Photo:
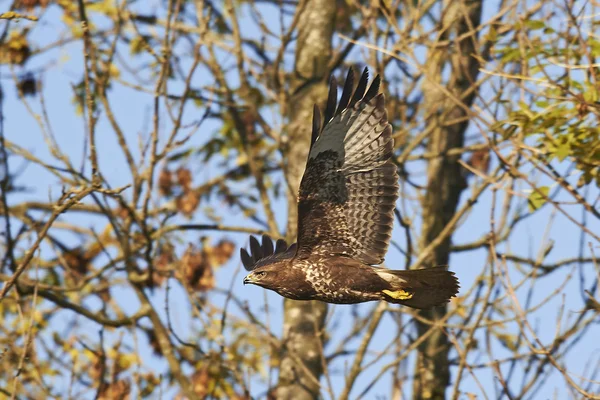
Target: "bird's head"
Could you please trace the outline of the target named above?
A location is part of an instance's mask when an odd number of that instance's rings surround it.
[[[252,284],[260,286],[264,288],[273,290],[279,286],[281,278],[281,268],[280,263],[276,263],[268,265],[262,266],[255,269],[246,276],[243,281],[244,284]]]

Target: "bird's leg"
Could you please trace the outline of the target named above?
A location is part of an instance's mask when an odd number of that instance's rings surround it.
[[[383,293],[388,296],[394,299],[399,300],[406,300],[411,299],[414,295],[414,293],[408,292],[404,290],[400,289],[398,290],[382,290]]]

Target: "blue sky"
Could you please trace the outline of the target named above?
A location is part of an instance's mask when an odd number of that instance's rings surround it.
[[[42,57],[35,57],[27,66],[28,70],[37,70],[50,62],[52,67],[41,73],[44,94],[52,128],[62,151],[70,157],[75,165],[80,165],[84,140],[84,120],[74,113],[71,86],[81,80],[81,43],[71,43]],[[556,244],[546,261],[550,262],[577,255],[581,240],[580,229],[547,207],[533,215],[517,227],[507,243],[500,246],[498,250],[526,257],[535,257],[549,238]],[[38,125],[18,100],[9,69],[3,65],[0,69],[0,81],[5,95],[4,108],[6,137],[44,160],[57,164],[48,152]],[[147,135],[151,125],[152,97],[114,83],[108,96],[116,116],[137,158],[139,135]],[[262,289],[242,285],[243,271],[237,271],[240,263],[236,256],[216,272],[218,287],[227,289],[233,281],[233,293],[249,303],[252,310],[265,321],[264,298],[268,301],[270,323],[276,335],[281,333],[282,299],[270,292],[265,295]],[[545,343],[550,342],[556,333],[559,308],[564,304],[563,324],[576,318],[584,303],[578,277],[574,278],[542,307],[531,315],[529,320]],[[97,147],[100,169],[112,188],[128,184],[131,178],[111,127],[103,115],[97,126]],[[27,165],[17,181],[31,189],[26,192],[11,195],[9,201],[14,204],[29,200],[58,199],[61,188],[56,178],[37,166]],[[479,199],[453,237],[454,244],[468,243],[479,238],[489,231],[492,192],[488,189]],[[591,288],[594,271],[591,265],[573,265],[537,282],[526,282],[518,292],[521,303],[526,300],[529,284],[537,285],[530,303],[536,304],[554,291],[570,273],[586,275],[586,289]],[[461,279],[462,293],[467,293],[486,264],[487,252],[481,250],[453,254],[449,266]],[[565,357],[567,367],[575,376],[584,374],[585,362],[600,360],[597,341],[600,331],[596,323]],[[171,300],[172,317],[179,335],[186,338],[198,324],[190,323],[191,308],[182,291],[172,282]],[[331,306],[329,310],[336,325],[328,349],[333,349],[351,327],[353,309],[364,315],[370,311],[374,304],[355,306]],[[36,26],[32,38],[35,45],[40,47],[53,40],[63,28],[58,10],[52,8]],[[375,335],[365,362],[372,360],[393,341],[398,328],[391,316],[386,314]],[[565,398],[569,393],[564,380],[556,373],[530,398],[541,399],[553,397]],[[223,224],[257,226],[214,200],[210,205],[222,219]],[[197,185],[217,175],[223,170],[215,161],[207,165],[189,164]],[[392,360],[392,356],[386,356],[359,376],[353,396],[360,394],[386,363]],[[230,238],[240,245],[246,245],[248,235],[210,232],[190,232],[184,240],[197,243],[200,235],[209,235],[214,244],[222,237]],[[126,312],[134,313],[139,305],[130,290],[115,288],[112,293]],[[331,367],[333,385],[338,395],[344,381],[344,369],[352,360],[352,356],[338,360]],[[101,231],[107,221],[72,212],[63,218]],[[489,397],[493,398],[499,385],[489,369],[475,372]],[[192,138],[190,145],[200,146],[220,127],[209,119]],[[150,354],[144,338],[139,336],[144,367],[165,371],[165,364]],[[366,397],[374,399],[376,394],[389,397],[392,375],[387,372]],[[61,333],[74,314],[68,312],[59,312],[51,320],[53,329]],[[386,259],[386,267],[404,268],[404,256],[391,247]],[[461,391],[474,393],[484,398],[475,380],[465,371]],[[274,199],[275,211],[281,230],[285,226],[286,212],[284,201]],[[99,326],[80,317],[78,323],[94,342]],[[190,104],[185,114],[184,123],[198,119],[204,110]],[[158,290],[152,298],[157,310],[164,313],[164,292]],[[511,353],[497,343],[493,348],[493,358],[502,359]],[[392,238],[403,247],[405,232],[396,224]],[[497,328],[509,334],[517,333],[518,324],[511,322]],[[10,162],[11,172],[19,170],[25,163],[18,157],[11,157]],[[487,362],[489,357],[483,352],[473,352],[470,361]],[[409,170],[422,177],[424,171],[422,163],[409,164]],[[514,284],[521,275],[513,263],[507,263]],[[264,382],[252,382],[253,395],[259,395],[264,388]],[[590,217],[588,228],[593,232],[600,232],[600,223]],[[208,295],[211,301],[222,305],[224,297],[215,293]],[[210,222],[200,211],[193,218],[194,223]],[[204,84],[203,75],[200,70],[194,77],[195,87]],[[581,214],[579,208],[566,206],[578,220]],[[73,235],[60,233],[70,243],[79,244]],[[166,137],[171,126],[162,121],[161,132]],[[494,12],[496,6],[490,5],[485,11],[484,20]],[[34,110],[40,111],[38,99],[29,99]],[[468,135],[477,138],[481,133],[471,126]],[[170,91],[177,93],[181,83],[170,83]],[[482,332],[475,335],[482,345],[486,340]],[[470,194],[470,188],[461,197],[461,206]],[[515,190],[526,193],[527,187],[517,185]],[[496,282],[495,289],[505,292],[501,282]],[[503,198],[505,192],[498,190],[498,205]],[[233,58],[224,56],[223,63],[233,63]],[[583,254],[589,256],[589,247],[585,244]],[[42,252],[51,257],[50,248],[44,248]],[[597,190],[592,188],[590,196],[597,196]],[[251,27],[247,13],[243,20]],[[99,307],[98,303],[90,302],[89,307]],[[514,374],[523,375],[518,366]],[[540,185],[544,185],[545,179],[540,176]],[[550,223],[546,239],[543,234]],[[232,313],[240,313],[231,305]],[[177,221],[188,222],[179,216]],[[1,10],[7,2],[1,1]],[[583,238],[584,244],[592,239]],[[186,51],[183,45],[178,51]]]

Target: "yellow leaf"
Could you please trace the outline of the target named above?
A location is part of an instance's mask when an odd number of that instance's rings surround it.
[[[120,71],[117,66],[111,63],[109,67],[109,74],[111,77],[118,78],[120,75]]]
[[[38,310],[35,310],[33,318],[34,322],[39,324],[44,322],[44,317],[42,312]]]
[[[517,336],[513,335],[505,333],[499,332],[495,332],[495,334],[498,339],[505,347],[514,352],[518,351]]]
[[[136,354],[121,354],[118,359],[118,364],[119,368],[125,370],[129,368],[135,363],[137,362],[137,358]]]
[[[142,52],[145,48],[146,44],[146,42],[144,38],[140,36],[136,36],[130,40],[130,50],[131,54],[138,54]]]
[[[110,348],[106,353],[106,357],[109,359],[115,359],[118,355],[117,351],[113,348]]]
[[[79,351],[77,349],[73,348],[71,348],[68,352],[73,359],[77,359],[79,355]]]
[[[10,11],[0,14],[0,19],[5,19],[9,20],[18,19],[25,19],[33,21],[38,21],[38,17],[34,16],[27,15],[21,14],[13,11]]]

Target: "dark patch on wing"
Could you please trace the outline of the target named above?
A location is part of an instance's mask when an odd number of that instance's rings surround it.
[[[337,153],[330,151],[326,151],[319,153],[314,159],[310,159],[303,177],[310,185],[301,185],[299,194],[303,201],[310,202],[315,205],[336,204],[344,204],[348,199],[348,195],[345,184],[345,176],[341,171],[342,161]]]
[[[311,150],[299,192],[299,204],[298,237],[299,251],[302,256],[308,256],[313,252],[330,255],[342,255],[354,257],[366,264],[378,264],[382,262],[388,247],[393,223],[393,211],[398,195],[398,177],[396,168],[392,161],[393,143],[391,128],[387,120],[384,96],[378,93],[380,82],[378,75],[367,91],[368,72],[365,68],[353,95],[353,73],[349,72],[339,105],[336,106],[337,86],[334,79],[331,80],[330,91],[322,127],[320,113],[316,110],[313,122],[313,133]]]

